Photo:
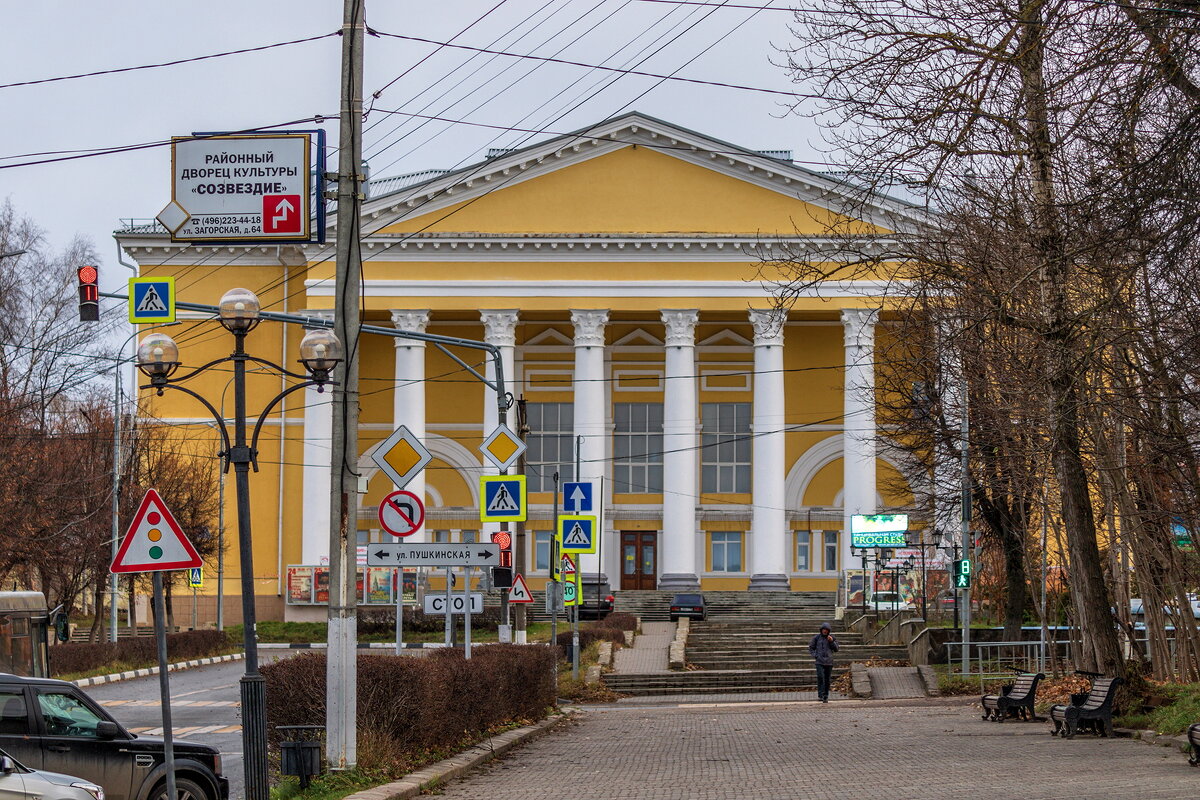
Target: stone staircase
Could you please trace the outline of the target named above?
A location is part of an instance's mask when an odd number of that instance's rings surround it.
[[[807,650],[808,642],[823,622],[830,622],[841,646],[835,675],[852,662],[871,658],[908,659],[904,646],[875,645],[862,640],[861,634],[847,632],[841,623],[832,619],[833,593],[785,593],[703,592],[710,612],[707,622],[691,621],[685,659],[695,670],[638,674],[608,673],[603,682],[612,690],[631,695],[712,694],[814,690],[816,685],[815,670]],[[640,615],[644,622],[660,602],[667,610],[671,592],[625,592],[618,595],[617,609]]]

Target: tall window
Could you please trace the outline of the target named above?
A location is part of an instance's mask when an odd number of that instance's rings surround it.
[[[839,569],[838,558],[838,531],[823,531],[824,570],[829,571],[835,571]]]
[[[433,533],[432,543],[450,543],[450,530],[435,530]]]
[[[749,493],[751,489],[751,459],[752,443],[750,437],[751,403],[702,403],[702,491],[710,493]]]
[[[534,568],[538,571],[549,571],[550,565],[551,541],[552,535],[552,531],[535,531],[535,557]]]
[[[742,572],[742,534],[738,532],[712,532],[711,537],[711,554],[712,572]]]
[[[795,532],[796,542],[796,571],[812,571],[811,550],[811,532],[806,530]]]
[[[573,481],[574,452],[573,407],[571,403],[528,403],[527,408],[527,418],[530,430],[527,442],[527,454],[528,492],[554,491],[553,474],[557,471],[560,475],[560,481]]]
[[[615,428],[614,439],[614,493],[661,493],[663,485],[663,405],[659,403],[614,403]]]
[[[474,530],[461,530],[461,541],[464,543],[476,543],[478,538],[478,532]]]

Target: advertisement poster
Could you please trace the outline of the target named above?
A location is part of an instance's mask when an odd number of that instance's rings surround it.
[[[293,567],[288,569],[288,598],[290,603],[312,603],[313,567]]]
[[[326,567],[320,567],[315,569],[315,596],[314,601],[317,603],[328,603],[329,599],[329,569]]]

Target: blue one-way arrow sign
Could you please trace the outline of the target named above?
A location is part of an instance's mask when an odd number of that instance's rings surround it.
[[[594,511],[595,483],[586,481],[578,482],[564,482],[563,487],[565,512],[572,514],[582,514]]]

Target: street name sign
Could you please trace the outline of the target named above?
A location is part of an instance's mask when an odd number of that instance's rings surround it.
[[[499,559],[499,546],[489,543],[463,544],[431,543],[391,543],[387,544],[372,544],[367,549],[367,566],[409,566],[454,567],[495,566]]]
[[[588,481],[578,481],[576,482],[564,482],[563,489],[564,511],[570,514],[588,514],[595,510],[594,501],[595,495],[595,483]]]
[[[444,616],[447,612],[447,596],[440,594],[425,594],[423,602],[423,612],[428,615],[440,615]],[[466,599],[460,594],[454,594],[449,599],[450,613],[460,615],[465,613],[467,605]],[[483,613],[483,595],[479,593],[470,593],[470,613],[475,614]]]
[[[425,510],[422,502],[414,493],[404,490],[397,490],[387,495],[379,505],[378,515],[381,526],[392,535],[402,537],[411,535],[421,529],[425,516]]]
[[[309,242],[313,205],[311,134],[305,133],[178,136],[172,139],[172,201],[158,218],[171,233],[172,241],[273,242]]]
[[[131,323],[139,324],[176,322],[175,277],[143,277],[128,279],[128,318]]]
[[[392,481],[398,489],[402,489],[429,464],[433,456],[413,432],[402,424],[376,448],[372,455],[372,460]]]
[[[500,424],[486,438],[480,448],[483,455],[501,471],[506,470],[516,462],[528,446],[510,429],[506,425]]]
[[[522,475],[481,476],[480,493],[480,521],[525,521],[527,501],[526,476]]]
[[[156,490],[151,488],[147,492],[133,518],[109,570],[114,573],[179,570],[201,567],[203,562],[199,554],[190,542]]]
[[[581,515],[564,515],[559,517],[559,535],[561,539],[561,548],[563,552],[574,553],[595,553],[597,544],[596,537],[596,517]]]
[[[509,603],[533,603],[533,597],[523,576],[517,573],[514,578],[511,588],[509,590],[508,599]]]

